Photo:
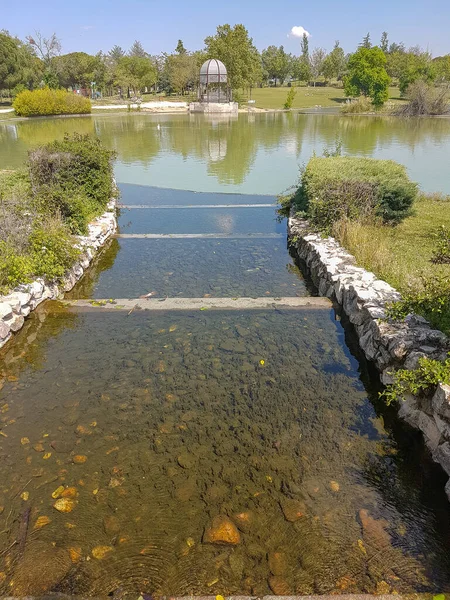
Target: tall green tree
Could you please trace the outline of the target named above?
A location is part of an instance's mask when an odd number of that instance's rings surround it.
[[[419,80],[423,81],[427,83],[431,83],[435,80],[436,74],[435,66],[429,53],[423,51],[418,47],[411,48],[405,55],[404,59],[399,77],[399,87],[402,95],[406,94],[409,86]]]
[[[116,45],[108,52],[108,57],[110,58],[113,63],[117,64],[117,63],[125,54],[125,52],[120,46]]]
[[[178,54],[186,54],[187,52],[181,39],[179,39],[175,51]]]
[[[228,24],[217,26],[217,31],[214,36],[210,36],[205,39],[206,53],[208,58],[216,58],[222,61],[227,68],[229,83],[233,89],[244,89],[253,86],[262,80],[262,69],[260,56],[246,28],[242,24],[238,24],[232,27]]]
[[[22,42],[17,38],[10,36],[7,31],[0,31],[0,89],[9,89],[11,90],[17,86],[32,88],[39,83],[42,73],[42,64],[40,60],[35,57],[30,47]]]
[[[369,49],[373,46],[372,45],[370,37],[370,32],[368,32],[365,37],[364,37],[362,42],[360,45],[360,47],[364,48]]]
[[[199,75],[199,71],[197,64],[196,57],[186,52],[184,53],[172,54],[167,57],[166,62],[167,75],[170,88],[172,90],[183,95],[187,89],[193,89],[196,85]]]
[[[380,106],[384,104],[389,97],[388,90],[390,82],[390,78],[386,70],[386,56],[380,48],[376,47],[370,48],[360,47],[357,52],[351,55],[348,62],[348,75],[344,78],[345,95],[356,97],[362,95],[370,98],[375,106]]]
[[[314,83],[314,88],[318,78],[323,72],[324,62],[327,56],[326,51],[322,48],[315,48],[312,53],[310,58],[311,72]]]
[[[386,54],[388,53],[389,47],[388,35],[386,31],[385,30],[382,34],[380,42],[380,47],[382,51]]]
[[[140,41],[136,40],[135,40],[128,53],[129,56],[134,57],[143,58],[147,58],[148,54],[144,49]]]
[[[334,78],[340,80],[345,72],[346,66],[346,59],[344,51],[340,45],[339,41],[336,41],[333,49],[326,57],[324,61],[323,69],[323,73],[326,79],[330,79]]]
[[[308,37],[306,33],[304,33],[301,42],[301,54],[299,59],[298,68],[296,74],[299,80],[306,82],[309,82],[311,78],[311,66],[309,52],[309,44]]]
[[[99,68],[99,58],[83,52],[75,52],[67,54],[55,58],[55,69],[61,86],[66,88],[80,86],[84,88],[90,87],[91,81],[96,81],[95,75]]]
[[[115,74],[115,84],[123,89],[126,88],[133,91],[136,94],[142,93],[143,89],[152,87],[157,82],[157,72],[155,66],[150,58],[146,58],[137,56],[123,56],[118,62]]]
[[[283,83],[290,71],[290,57],[285,51],[283,46],[277,47],[272,45],[262,51],[261,55],[263,71],[267,78],[275,81],[275,88],[278,80]]]
[[[438,57],[433,59],[433,65],[434,71],[436,75],[436,81],[441,84],[443,83],[450,84],[450,54]]]

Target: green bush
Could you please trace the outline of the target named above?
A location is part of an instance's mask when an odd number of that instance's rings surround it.
[[[393,402],[402,401],[409,394],[417,396],[420,395],[429,395],[434,392],[438,384],[450,384],[450,357],[443,362],[423,357],[419,359],[417,370],[411,370],[402,369],[393,373],[394,383],[388,386],[385,391],[381,394],[385,399],[388,405]]]
[[[114,153],[104,148],[97,138],[75,134],[71,136],[66,135],[62,141],[56,141],[30,152],[28,162],[35,201],[41,211],[54,214],[58,211],[66,221],[73,233],[86,233],[88,222],[95,216],[104,212],[108,202],[116,191],[114,187],[112,162]]]
[[[332,156],[327,158],[313,157],[302,171],[300,185],[292,198],[296,210],[305,213],[314,228],[330,233],[332,225],[341,219],[362,220],[381,218],[384,223],[396,224],[411,214],[413,203],[417,195],[417,185],[408,179],[405,167],[392,161],[353,157]]]
[[[435,234],[436,244],[431,261],[437,264],[450,264],[450,228],[441,225],[437,230]]]
[[[450,282],[447,276],[443,275],[429,275],[424,277],[408,290],[402,293],[402,299],[390,305],[387,310],[387,316],[394,320],[403,320],[408,314],[415,313],[421,315],[431,322],[432,326],[442,330],[448,335],[450,335]]]
[[[294,87],[291,87],[287,95],[286,100],[284,104],[284,109],[289,111],[292,107],[297,92],[296,91]]]
[[[46,88],[31,91],[27,90],[18,93],[13,103],[13,107],[17,115],[26,117],[51,115],[70,114],[87,114],[91,112],[91,103],[89,99],[67,91]]]
[[[35,276],[41,276],[50,280],[61,279],[80,254],[80,249],[74,245],[75,241],[69,233],[63,223],[57,219],[52,219],[34,229],[30,236],[30,251],[32,259],[32,274]]]

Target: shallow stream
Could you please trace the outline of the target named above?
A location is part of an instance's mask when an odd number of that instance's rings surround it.
[[[252,124],[250,119],[200,126],[197,119],[141,116],[57,120],[58,129],[90,126],[120,152],[116,171],[121,190],[120,235],[107,246],[69,298],[94,300],[90,307],[48,302],[41,306],[0,356],[0,595],[37,595],[52,591],[78,595],[114,595],[115,599],[138,594],[291,594],[440,591],[450,588],[450,527],[444,475],[430,460],[417,433],[402,426],[378,398],[377,379],[358,351],[351,329],[332,307],[301,307],[293,309],[165,311],[164,298],[305,297],[316,293],[287,253],[285,223],[277,223],[273,192],[267,167],[293,150],[286,140],[309,141],[324,117],[310,115],[304,123],[269,117]],[[162,301],[160,311],[102,309],[98,299],[139,298],[148,294]],[[242,170],[230,149],[255,143],[254,165]],[[26,122],[15,124],[19,132],[9,158],[13,163],[28,144]],[[36,141],[53,132],[53,121],[34,122]],[[192,168],[183,191],[178,170],[181,155]],[[424,145],[437,134],[433,127],[416,143]],[[263,169],[259,150],[269,156]],[[230,160],[227,175],[218,166]],[[156,122],[168,126],[155,134]],[[225,127],[226,153],[220,132]],[[271,171],[280,192],[277,170]],[[211,163],[212,148],[220,157]],[[154,171],[152,160],[164,169]],[[450,139],[450,128],[440,136]]]

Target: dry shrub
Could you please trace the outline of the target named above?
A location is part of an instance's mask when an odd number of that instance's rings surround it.
[[[442,115],[449,113],[449,100],[447,88],[438,88],[429,85],[423,81],[417,81],[409,86],[407,93],[408,103],[400,108],[396,111],[396,115],[405,117],[424,116]]]
[[[372,112],[375,110],[374,106],[370,98],[365,97],[361,97],[356,100],[349,101],[341,107],[341,112],[345,114],[358,114]]]
[[[371,222],[354,221],[344,218],[334,224],[332,231],[333,236],[352,254],[356,257],[358,265],[363,267],[368,270],[373,272],[380,278],[385,279],[397,286],[404,280],[405,273],[402,265],[393,260],[386,235],[387,226],[383,226],[382,222],[371,221]]]

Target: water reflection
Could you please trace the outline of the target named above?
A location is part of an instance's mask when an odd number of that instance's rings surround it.
[[[314,150],[320,155],[325,147],[332,146],[339,137],[345,153],[396,159],[406,165],[411,175],[426,189],[450,192],[450,184],[447,177],[450,119],[425,119],[407,120],[385,117],[349,117],[325,114],[269,113],[265,114],[243,114],[233,118],[210,118],[199,115],[110,115],[79,118],[42,119],[0,123],[0,158],[5,167],[18,167],[30,146],[60,137],[66,132],[97,133],[109,147],[118,151],[117,175],[120,182],[208,191],[225,189],[247,193],[277,194],[296,180],[299,164],[308,160]]]

